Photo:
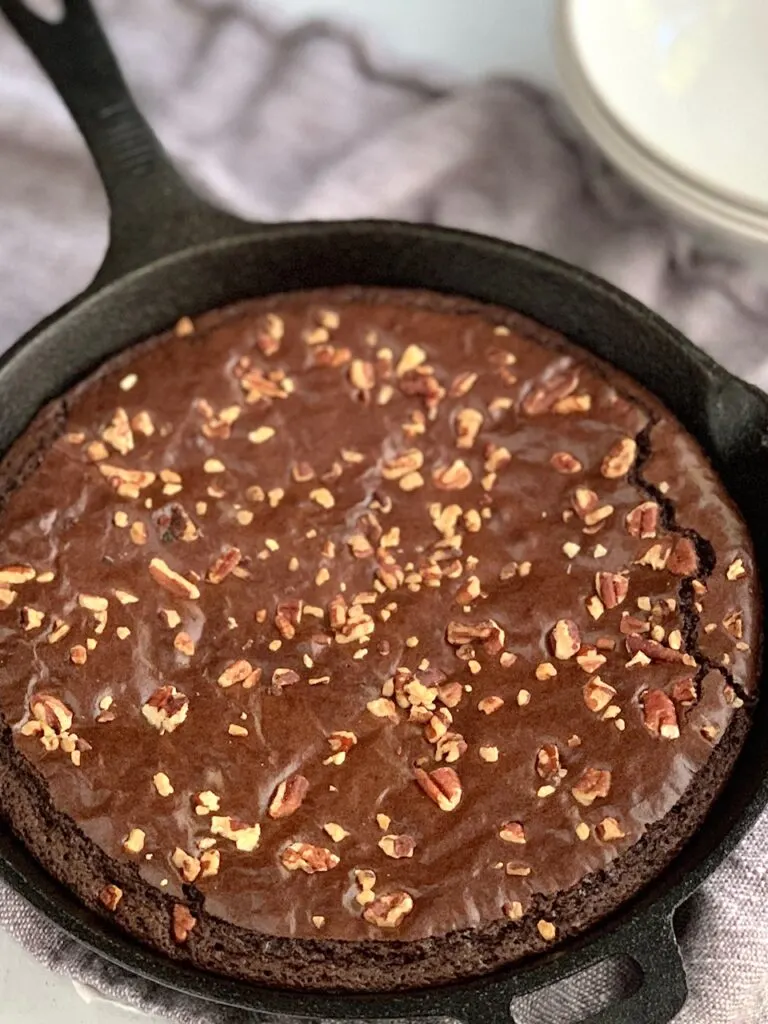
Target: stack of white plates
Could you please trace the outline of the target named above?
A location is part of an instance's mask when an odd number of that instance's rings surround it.
[[[768,262],[768,0],[559,0],[557,30],[558,58],[565,97],[577,119],[609,158],[639,188],[725,250],[752,261]]]

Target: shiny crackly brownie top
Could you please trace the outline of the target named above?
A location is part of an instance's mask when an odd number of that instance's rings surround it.
[[[145,881],[182,900],[194,885],[208,912],[234,924],[280,936],[414,939],[524,914],[534,894],[563,891],[620,855],[679,800],[754,684],[758,598],[750,543],[741,521],[696,443],[653,398],[615,371],[520,315],[427,294],[347,289],[273,297],[181,322],[173,332],[134,351],[68,396],[65,431],[9,500],[0,521],[0,708],[20,749],[45,778],[55,804],[116,861],[132,861]],[[539,921],[542,937],[555,938],[557,922]]]

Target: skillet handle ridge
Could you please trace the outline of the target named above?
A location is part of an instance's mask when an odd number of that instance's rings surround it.
[[[63,0],[63,19],[52,23],[38,16],[21,0],[0,0],[0,10],[43,68],[69,110],[92,155],[105,188],[110,208],[110,242],[105,259],[93,285],[102,285],[157,258],[196,244],[247,230],[248,224],[214,207],[195,194],[174,168],[161,144],[135,104],[93,8],[89,0]]]
[[[642,980],[634,993],[622,1001],[615,1003],[584,1019],[580,1024],[669,1024],[682,1008],[686,1000],[688,992],[684,965],[670,915],[646,917],[627,938],[626,946],[618,951],[630,956],[642,970]]]

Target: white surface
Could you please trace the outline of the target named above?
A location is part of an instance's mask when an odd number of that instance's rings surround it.
[[[593,9],[591,0],[561,0],[560,15],[556,20],[556,50],[563,93],[577,118],[610,160],[648,196],[694,229],[706,247],[732,255],[753,266],[768,267],[768,207],[738,198],[738,188],[730,182],[720,191],[702,175],[690,174],[674,157],[651,145],[634,130],[636,126],[621,120],[611,101],[595,87],[592,65],[584,62],[594,59],[593,50],[578,43],[586,35],[599,36],[604,47],[613,48],[615,40],[604,35],[604,28],[592,25],[586,30],[585,12]],[[721,123],[718,151],[726,151],[734,138],[750,153],[753,164],[759,164],[767,148],[763,131],[749,131],[735,119],[735,129]],[[650,11],[651,0],[617,0],[617,5]],[[683,4],[684,0],[671,0],[664,12]],[[719,5],[723,11],[730,8],[732,0],[723,0]],[[748,139],[756,140],[750,151]],[[622,34],[614,20],[613,29]],[[632,90],[625,84],[627,96]]]
[[[761,204],[768,210],[768,132],[765,127],[768,105],[768,63],[765,58],[768,35],[768,3],[764,0],[610,0],[572,0],[571,21],[576,54],[599,98],[638,140],[684,172],[724,193],[731,193],[739,202]]]
[[[295,20],[312,15],[341,16],[348,24],[362,28],[380,53],[385,52],[404,58],[415,66],[425,63],[437,71],[443,70],[466,77],[493,72],[522,75],[553,86],[556,79],[550,32],[555,0],[482,0],[477,4],[464,0],[271,0],[271,5],[280,18]],[[86,1005],[69,980],[42,968],[0,931],[0,1023],[11,1024],[137,1024],[138,1016],[100,1003]],[[150,1024],[150,1018],[141,1017],[143,1024]]]

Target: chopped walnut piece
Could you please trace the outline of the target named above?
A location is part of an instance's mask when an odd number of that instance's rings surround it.
[[[623,603],[627,595],[629,587],[629,579],[624,575],[619,573],[603,572],[598,572],[595,577],[595,590],[605,609],[610,610]]]
[[[172,864],[176,867],[185,882],[192,883],[196,880],[200,873],[201,869],[201,865],[198,859],[190,855],[179,847],[176,847],[172,855],[171,860]]]
[[[581,841],[586,841],[589,837],[591,835],[589,825],[584,822],[580,822],[575,828],[575,832],[577,836]]]
[[[478,704],[478,709],[487,715],[491,715],[500,709],[504,704],[503,698],[496,696],[490,696],[482,699]]]
[[[611,448],[604,458],[601,464],[601,474],[608,479],[616,479],[625,475],[629,471],[635,460],[637,452],[637,444],[633,439],[626,437],[617,441]]]
[[[204,816],[220,810],[220,797],[215,793],[209,790],[205,790],[195,794],[192,799],[196,814],[199,816]]]
[[[415,841],[410,835],[399,835],[389,834],[382,837],[378,843],[379,848],[389,857],[393,859],[412,858],[415,847]]]
[[[557,621],[550,633],[550,642],[554,656],[560,660],[567,660],[576,655],[581,648],[581,636],[577,624],[571,619],[562,619]]]
[[[261,669],[253,667],[250,662],[245,659],[238,659],[229,665],[219,676],[217,680],[218,685],[223,688],[228,688],[234,685],[241,684],[246,688],[250,688],[258,683],[261,676]]]
[[[86,663],[88,654],[86,647],[82,645],[74,645],[70,650],[70,661],[77,666],[81,666]]]
[[[238,567],[242,559],[242,552],[236,547],[230,547],[223,551],[221,555],[217,557],[209,569],[206,577],[209,583],[220,584],[231,573]]]
[[[363,916],[366,921],[381,928],[397,928],[413,908],[413,899],[407,892],[399,891],[377,897],[363,910]]]
[[[471,471],[464,461],[459,459],[454,461],[450,466],[439,466],[433,471],[432,478],[434,485],[441,490],[463,490],[471,484],[473,478]]]
[[[422,365],[426,360],[427,356],[425,351],[419,346],[415,344],[410,344],[406,348],[396,366],[395,371],[397,377],[402,377]]]
[[[135,499],[139,497],[140,491],[152,485],[156,479],[156,473],[148,471],[132,470],[101,462],[98,466],[99,470],[113,489],[117,492],[118,496]]]
[[[609,794],[611,783],[611,771],[588,767],[582,773],[578,781],[572,788],[572,794],[579,804],[589,807],[597,798],[604,798]]]
[[[726,572],[726,578],[730,581],[738,580],[746,575],[746,569],[742,558],[736,558],[728,565]],[[0,578],[0,582],[2,582],[1,576]]]
[[[36,693],[30,699],[30,709],[34,719],[51,729],[57,735],[68,732],[71,728],[73,723],[73,711],[58,698],[50,694],[44,693]]]
[[[498,762],[499,756],[499,751],[497,746],[479,746],[478,753],[482,760],[488,763],[494,763]]]
[[[461,800],[462,794],[462,787],[458,774],[450,767],[440,767],[429,773],[420,768],[414,768],[414,774],[417,782],[424,791],[438,806],[442,810],[448,812],[455,810]]]
[[[302,774],[296,774],[280,782],[270,802],[268,812],[271,818],[280,819],[292,815],[302,804],[307,794],[309,787],[309,781]]]
[[[553,454],[550,459],[550,463],[555,470],[564,475],[569,475],[577,473],[581,471],[583,467],[582,463],[572,454],[566,451],[558,451]]]
[[[166,797],[171,795],[174,793],[174,789],[167,774],[163,772],[158,772],[153,777],[153,784],[158,794],[162,797]]]
[[[45,613],[30,606],[23,606],[21,615],[23,627],[25,631],[29,632],[40,628],[45,620]]]
[[[606,662],[606,656],[599,651],[596,647],[583,646],[576,658],[577,663],[582,670],[588,674],[592,674],[598,671]]]
[[[17,593],[8,587],[0,586],[0,611],[8,610],[17,598]]]
[[[368,702],[366,706],[368,711],[375,717],[380,718],[387,718],[394,722],[398,722],[399,718],[396,706],[392,700],[381,697]]]
[[[179,691],[172,685],[165,685],[155,690],[148,700],[142,707],[142,713],[149,723],[159,730],[161,734],[172,733],[186,720],[189,708],[189,700],[187,696]]]
[[[402,452],[382,462],[382,476],[388,480],[399,480],[422,468],[424,461],[424,455],[420,449],[414,448]]]
[[[510,921],[519,921],[523,916],[524,912],[522,904],[520,901],[510,901],[504,903],[502,908],[505,915]]]
[[[290,871],[301,870],[308,874],[328,871],[336,867],[340,862],[340,858],[329,850],[325,848],[302,842],[294,842],[283,850],[281,856],[281,861],[284,867]]]
[[[653,734],[669,740],[680,738],[680,731],[676,711],[673,701],[661,689],[651,689],[644,692],[640,697],[643,707],[643,722],[647,729]]]
[[[251,826],[237,819],[227,816],[219,816],[213,815],[211,819],[211,833],[215,836],[220,836],[235,843],[237,849],[243,852],[251,852],[258,847],[261,836],[261,828],[259,824]]]
[[[456,433],[456,446],[461,449],[468,449],[472,448],[482,426],[484,418],[481,412],[472,408],[463,408],[456,413],[454,425]]]
[[[334,842],[341,842],[351,834],[351,833],[335,822],[328,822],[323,825],[324,830]]]
[[[611,686],[603,681],[599,676],[595,676],[586,683],[583,688],[583,695],[585,704],[589,710],[598,713],[608,706],[616,694],[617,691]]]
[[[522,845],[527,843],[524,827],[521,822],[510,821],[502,825],[498,836],[505,842]]]
[[[178,597],[194,600],[199,599],[200,595],[199,587],[171,569],[163,559],[153,558],[149,565],[150,575],[166,590]]]
[[[194,655],[195,651],[195,644],[191,636],[184,631],[180,631],[174,638],[174,648],[184,655],[190,657]]]
[[[14,564],[16,565],[7,565],[0,567],[0,584],[11,586],[18,586],[34,580],[37,574],[33,567],[26,565]]]
[[[335,504],[335,500],[331,492],[326,487],[322,487],[311,490],[309,495],[310,499],[321,507],[325,509],[333,508]]]
[[[554,941],[558,932],[554,924],[542,919],[537,922],[537,930],[543,939],[548,942]]]
[[[443,683],[438,685],[438,694],[439,698],[446,707],[451,708],[457,707],[461,701],[464,692],[461,683],[455,681]]]
[[[656,537],[660,514],[659,505],[653,501],[647,501],[638,505],[627,514],[625,520],[627,532],[634,537],[642,539],[652,539]]]
[[[221,856],[220,851],[216,849],[208,849],[202,852],[199,859],[201,871],[200,878],[203,879],[216,876],[220,870]]]
[[[112,912],[116,910],[124,895],[123,890],[113,884],[108,884],[102,888],[99,894],[99,900],[106,909]]]
[[[604,842],[610,842],[625,838],[626,834],[615,817],[606,817],[595,826],[595,833],[600,840]]]
[[[544,662],[536,666],[535,675],[536,679],[542,682],[557,676],[557,670],[554,665],[549,662]]]
[[[138,828],[133,828],[123,842],[123,848],[126,853],[130,853],[137,854],[142,852],[145,844],[146,835],[144,831]]]
[[[561,775],[560,755],[557,745],[553,743],[548,743],[540,747],[536,756],[536,770],[539,777],[546,780],[559,779]]]
[[[190,934],[197,924],[197,920],[191,913],[187,907],[181,904],[176,903],[173,907],[172,916],[172,934],[174,939],[178,944],[182,944],[186,942]]]

